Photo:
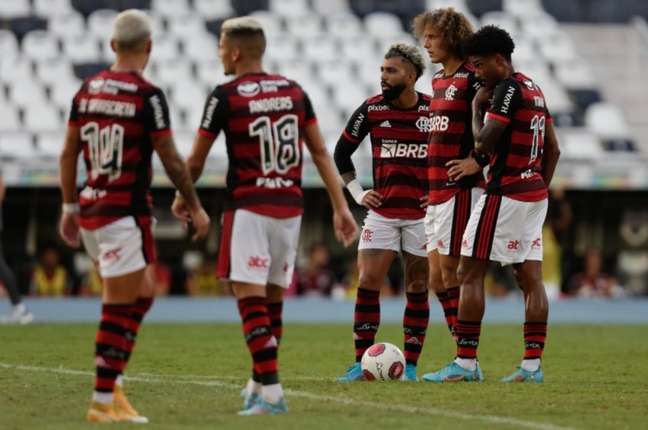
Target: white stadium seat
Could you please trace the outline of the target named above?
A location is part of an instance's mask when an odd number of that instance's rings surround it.
[[[379,39],[392,38],[400,36],[403,32],[403,28],[400,20],[396,15],[385,12],[374,12],[367,15],[364,20],[368,34]]]
[[[322,82],[331,86],[337,85],[341,82],[352,82],[356,80],[353,71],[348,63],[336,61],[337,62],[323,63],[317,63],[317,72]]]
[[[196,62],[196,71],[199,82],[208,87],[211,88],[215,87],[218,82],[222,82],[225,78],[223,69],[222,64],[219,60],[214,60],[210,61],[204,61]]]
[[[177,104],[178,107],[182,109],[190,109],[196,106],[199,106],[201,110],[209,93],[207,88],[192,82],[181,81],[172,85],[172,93],[173,103]]]
[[[51,91],[50,95],[52,103],[57,107],[67,111],[71,107],[72,99],[81,87],[81,81],[77,79],[68,79],[66,80],[62,79],[50,85]]]
[[[309,62],[303,61],[296,61],[294,62],[288,62],[280,63],[278,68],[277,73],[282,75],[292,80],[296,81],[302,85],[306,82],[314,80],[314,70],[312,66]]]
[[[559,139],[561,148],[562,156],[567,159],[582,160],[601,160],[604,156],[604,151],[599,138],[593,133],[585,128],[563,128],[558,130]]]
[[[34,0],[34,14],[42,17],[49,18],[54,17],[60,15],[65,15],[74,12],[74,10],[71,4],[70,0]]]
[[[30,15],[31,11],[30,0],[6,0],[4,1],[0,1],[0,18],[5,18],[9,19],[13,18],[24,17]]]
[[[270,0],[269,5],[269,10],[274,13],[281,16],[303,16],[310,13],[310,8],[308,4],[308,0]]]
[[[605,102],[599,102],[589,106],[585,114],[585,124],[590,130],[598,136],[605,139],[624,138],[628,138],[630,134],[628,126],[619,107]]]
[[[588,67],[587,63],[581,60],[576,60],[569,62],[562,62],[555,65],[555,70],[556,76],[559,82],[568,89],[580,89],[585,88],[590,89],[597,86],[592,70]]]
[[[43,61],[58,58],[60,55],[59,42],[56,37],[44,30],[35,30],[26,34],[23,40],[22,45],[23,54],[28,58],[39,61]]]
[[[316,38],[303,43],[304,59],[320,63],[336,61],[340,61],[339,50],[340,52],[339,46],[335,39],[320,38]]]
[[[353,39],[342,40],[341,51],[342,56],[348,60],[359,61],[368,58],[373,58],[379,55],[376,42],[372,39],[367,37],[361,37]]]
[[[273,39],[281,36],[283,32],[283,26],[281,20],[281,18],[277,15],[268,11],[262,11],[256,11],[250,14],[250,16],[256,19],[261,24],[268,39]]]
[[[193,78],[191,65],[187,62],[171,61],[166,61],[162,62],[155,63],[156,74],[155,72],[155,78],[156,84],[161,85],[169,86],[173,85],[177,82],[185,81],[188,82],[192,82]]]
[[[193,4],[196,11],[200,16],[206,19],[220,19],[230,17],[235,13],[232,8],[230,0],[194,0]]]
[[[286,31],[293,36],[303,40],[322,38],[323,32],[322,20],[317,14],[308,14],[310,15],[297,16],[293,16],[286,18]]]
[[[345,13],[343,14],[338,14],[325,17],[324,23],[327,29],[328,34],[342,41],[358,37],[358,38],[364,36],[364,29],[362,21],[360,20],[354,15],[350,13]]]
[[[99,39],[93,36],[82,36],[75,38],[63,39],[63,49],[66,56],[71,62],[76,64],[85,63],[91,63],[100,61],[102,58]]]
[[[335,102],[346,114],[350,114],[358,107],[369,97],[369,93],[364,85],[359,85],[354,82],[346,82],[334,87],[333,88]]]
[[[65,14],[57,15],[50,17],[48,21],[48,31],[53,34],[58,36],[63,39],[83,37],[86,35],[85,22],[82,15],[76,12],[72,11]]]
[[[297,60],[301,58],[297,43],[295,39],[284,36],[283,38],[269,40],[266,49],[266,59],[271,61],[282,62],[289,62]]]
[[[24,159],[33,159],[37,154],[35,147],[34,147],[31,133],[14,131],[16,132],[3,132],[0,136],[0,154],[3,158]],[[2,112],[2,107],[0,107],[0,112]]]
[[[3,60],[16,58],[19,54],[19,49],[18,42],[13,32],[8,30],[0,29],[0,52],[2,52],[2,56]]]
[[[481,20],[481,26],[494,25],[504,29],[513,37],[515,38],[518,33],[520,29],[519,25],[515,16],[507,12],[503,11],[492,11],[486,13],[482,15]],[[517,40],[515,40],[516,45],[517,47]]]
[[[178,40],[174,37],[168,37],[157,39],[153,42],[151,57],[151,61],[160,62],[176,60],[177,61],[179,54],[179,49]]]
[[[58,158],[61,152],[65,139],[65,134],[62,130],[61,132],[45,132],[37,134],[36,145],[40,156],[48,158]]]
[[[32,75],[32,64],[31,60],[24,58],[17,57],[13,58],[3,59],[0,63],[0,82],[7,83],[31,79]]]
[[[151,11],[155,14],[166,16],[176,16],[183,15],[191,11],[188,0],[151,0]]]
[[[50,132],[62,129],[65,123],[61,117],[58,108],[43,104],[32,104],[29,108],[24,110],[24,130],[37,133],[40,132]]]
[[[205,32],[204,36],[196,36],[183,42],[184,52],[189,60],[198,61],[214,61],[218,60],[218,39],[209,33]]]
[[[351,14],[352,12],[349,4],[349,0],[312,0],[313,11],[323,16],[330,16],[340,14]]]
[[[541,0],[503,0],[502,6],[504,11],[509,13],[517,17],[522,17],[535,14],[542,13],[544,12],[544,9]]]
[[[109,9],[100,9],[91,13],[88,17],[87,24],[89,33],[97,36],[103,39],[110,39],[111,34],[114,21],[117,15],[116,11]]]
[[[10,97],[13,103],[24,108],[46,104],[45,91],[43,87],[38,83],[25,79],[14,81],[10,88]]]
[[[19,113],[17,108],[3,101],[0,105],[0,132],[4,133],[10,131],[17,131],[20,127],[20,122]]]
[[[65,81],[76,79],[72,65],[67,58],[59,58],[54,60],[39,62],[36,63],[36,75],[41,82],[49,85],[53,85],[62,80]]]
[[[204,18],[199,15],[192,13],[186,13],[182,15],[176,15],[167,17],[168,31],[177,38],[181,38],[189,41],[194,37],[199,37],[204,36],[207,31],[205,24]]]

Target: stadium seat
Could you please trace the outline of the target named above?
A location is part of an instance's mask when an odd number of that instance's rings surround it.
[[[52,16],[48,21],[48,31],[53,34],[63,39],[82,37],[86,34],[85,23],[82,15],[73,11],[68,13],[59,15]]]
[[[190,39],[183,40],[183,45],[184,53],[188,60],[199,61],[214,61],[218,60],[218,39],[209,33],[205,32],[204,36],[195,36]]]
[[[424,52],[420,48],[417,43],[413,36],[402,31],[400,35],[395,35],[391,37],[379,39],[377,40],[379,57],[382,59],[384,55],[389,49],[393,44],[404,43],[410,45],[416,46],[423,55]]]
[[[102,58],[99,41],[96,37],[87,35],[73,38],[63,39],[63,51],[65,55],[71,62],[76,64],[83,63],[87,63],[100,61]]]
[[[503,4],[502,6],[504,11],[514,16],[519,17],[544,13],[544,8],[540,0],[503,0]]]
[[[164,38],[156,39],[153,43],[153,47],[151,55],[151,60],[157,62],[161,62],[177,60],[179,55],[179,49],[178,40],[174,37],[170,36]]]
[[[367,15],[364,20],[368,34],[378,39],[394,38],[400,36],[403,32],[403,28],[400,19],[394,14],[383,12],[375,12]]]
[[[343,14],[339,14],[328,16],[324,18],[324,24],[327,30],[327,34],[336,38],[341,41],[362,37],[364,34],[364,30],[363,23],[356,16],[351,13],[345,13]]]
[[[291,17],[308,15],[311,12],[308,4],[308,0],[269,0],[269,10],[274,13],[281,16]]]
[[[207,20],[227,18],[235,14],[230,2],[230,0],[194,0],[193,2],[196,12],[202,17]]]
[[[353,82],[357,80],[349,64],[344,62],[335,61],[328,63],[321,62],[317,64],[317,72],[322,82],[330,86],[338,85],[341,82]]]
[[[202,118],[204,107],[204,99],[203,102],[194,104],[190,109],[186,109],[186,119],[184,127],[184,131],[191,133],[195,135],[196,132],[200,126]]]
[[[187,14],[191,9],[188,0],[151,0],[151,10],[154,14],[163,16],[168,17],[177,16],[181,16]]]
[[[0,136],[0,157],[10,159],[33,159],[37,154],[36,148],[34,147],[33,140],[31,133],[14,131],[10,132],[3,132]],[[0,106],[0,113],[3,113],[2,106]]]
[[[281,20],[279,16],[273,13],[266,11],[260,10],[262,11],[256,11],[250,14],[255,19],[260,23],[263,28],[265,33],[268,40],[278,38],[282,36],[283,30],[283,25]]]
[[[349,0],[312,0],[312,7],[314,12],[322,16],[331,16],[341,14],[351,14],[352,12],[349,4]]]
[[[17,108],[11,105],[4,100],[0,104],[0,132],[4,133],[11,131],[16,131],[20,129],[20,120],[19,113]],[[0,148],[0,152],[4,152],[4,148]]]
[[[50,19],[57,16],[63,15],[67,15],[74,12],[74,10],[70,1],[70,0],[34,0],[33,9],[34,14]]]
[[[182,62],[172,60],[155,63],[155,70],[154,79],[156,84],[159,85],[171,86],[178,82],[184,81],[189,82],[194,82],[191,64],[187,62]]]
[[[0,1],[0,18],[11,19],[11,18],[22,17],[30,15],[31,11],[31,6],[29,0],[11,0],[7,1]]]
[[[196,68],[196,72],[199,82],[208,87],[212,88],[216,86],[217,82],[222,82],[224,78],[222,63],[218,60],[214,60],[210,61],[200,61],[195,63]]]
[[[76,78],[71,64],[67,58],[62,57],[57,59],[48,61],[36,62],[36,75],[40,81],[48,85],[53,85],[62,80],[64,81],[75,80]]]
[[[103,39],[109,39],[112,32],[113,23],[117,15],[117,11],[110,9],[100,9],[93,12],[88,16],[87,23],[88,32],[97,36]]]
[[[518,22],[515,16],[508,12],[502,11],[491,11],[493,12],[488,12],[483,15],[480,20],[482,26],[490,25],[494,25],[504,29],[511,34],[514,39],[520,30]],[[517,38],[515,41],[517,51]]]
[[[14,81],[10,87],[10,97],[14,104],[24,108],[37,106],[46,104],[45,93],[44,88],[38,83],[25,79],[24,79]]]
[[[23,40],[22,45],[23,54],[30,59],[40,61],[44,61],[54,59],[60,56],[59,42],[56,37],[44,30],[35,30],[27,34]]]
[[[24,129],[31,132],[53,132],[62,129],[65,123],[62,119],[58,108],[43,104],[32,104],[24,110]]]
[[[367,89],[364,85],[360,85],[356,82],[347,82],[333,87],[334,100],[337,106],[348,116],[360,106],[370,95]]]
[[[167,17],[167,21],[168,31],[175,37],[190,41],[194,37],[203,37],[207,32],[205,25],[205,20],[199,15],[192,13],[184,13],[186,14]]]
[[[72,99],[80,88],[82,82],[75,78],[71,79],[62,79],[50,85],[50,97],[52,102],[55,107],[65,110],[69,109],[71,105]]]
[[[309,62],[299,60],[294,62],[289,62],[279,63],[276,72],[292,80],[294,80],[303,85],[307,82],[315,79],[314,68]]]
[[[36,134],[36,147],[38,151],[38,155],[45,158],[59,158],[65,139],[65,133],[61,131],[59,132],[44,132]]]
[[[193,145],[195,134],[195,130],[188,129],[186,130],[180,131],[174,134],[174,140],[178,151],[181,156],[185,159],[190,155]],[[197,129],[198,126],[196,122],[195,128]]]
[[[583,128],[562,128],[558,130],[558,135],[561,148],[562,156],[567,159],[580,160],[599,160],[603,158],[604,152],[598,137],[589,131]]]
[[[559,82],[568,89],[574,89],[593,88],[597,86],[592,71],[583,60],[575,60],[573,61],[561,62],[555,65],[554,71]]]
[[[5,83],[11,83],[16,81],[32,79],[32,61],[25,58],[16,57],[14,58],[7,58],[0,62],[0,82]]]
[[[299,39],[304,40],[317,39],[322,38],[323,30],[321,18],[318,15],[312,14],[301,16],[292,16],[286,18],[286,29],[288,33]]]
[[[514,63],[544,62],[543,58],[539,57],[539,50],[534,39],[530,37],[520,36],[515,39],[515,48],[512,57]]]
[[[339,62],[340,58],[339,53],[339,47],[335,39],[323,38],[317,38],[304,41],[303,46],[304,57],[308,60],[319,63],[323,63],[335,61]]]
[[[267,60],[279,62],[289,62],[301,59],[298,45],[296,39],[285,36],[279,39],[272,39],[268,41],[265,57]]]
[[[376,41],[368,37],[357,37],[359,38],[341,40],[342,43],[341,48],[341,53],[346,60],[359,61],[363,59],[375,58],[378,54]]]
[[[375,57],[370,60],[365,61],[361,63],[358,69],[358,73],[363,83],[376,91],[380,91],[380,68],[383,61],[381,57]]]
[[[16,58],[20,53],[17,39],[13,32],[8,30],[0,29],[0,51],[2,54],[3,60]]]
[[[171,86],[172,90],[172,98],[173,102],[168,102],[176,104],[180,108],[187,110],[191,109],[196,106],[199,106],[201,110],[210,91],[207,88],[190,81],[181,81],[175,83]]]
[[[592,104],[585,113],[585,122],[587,127],[600,138],[605,139],[628,138],[630,134],[628,126],[623,116],[621,109],[615,105],[603,102]]]

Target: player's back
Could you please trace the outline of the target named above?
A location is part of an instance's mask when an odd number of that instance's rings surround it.
[[[105,70],[86,80],[74,98],[70,116],[70,125],[78,128],[87,175],[85,188],[80,192],[81,218],[82,228],[95,229],[125,216],[147,216],[151,214],[152,201],[149,190],[152,176],[151,159],[153,148],[151,139],[157,135],[170,133],[167,104],[162,91],[134,72],[117,72]]]
[[[227,206],[231,209],[246,209],[259,214],[279,218],[296,216],[302,213],[302,193],[301,186],[303,151],[303,139],[305,127],[315,119],[312,106],[306,94],[297,83],[282,76],[263,73],[253,73],[244,75],[217,87],[207,101],[199,133],[214,138],[222,129],[225,133],[229,162],[227,178],[228,199]]]
[[[521,73],[515,72],[507,79],[497,85],[495,89],[491,108],[487,113],[487,117],[507,123],[504,133],[496,147],[494,155],[491,159],[487,189],[488,193],[505,195],[517,200],[526,201],[537,201],[548,197],[547,189],[541,174],[544,139],[546,123],[552,120],[543,94],[540,88],[532,79]]]

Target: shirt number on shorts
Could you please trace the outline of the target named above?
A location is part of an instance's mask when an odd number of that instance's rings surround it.
[[[530,165],[534,163],[538,157],[540,138],[544,143],[545,129],[545,116],[541,115],[535,115],[532,119],[530,124],[530,128],[533,132],[533,136],[530,155],[529,164]]]
[[[274,172],[282,174],[287,172],[291,168],[299,165],[300,157],[298,123],[298,119],[297,115],[291,114],[284,115],[274,122],[267,116],[261,116],[249,125],[249,133],[251,137],[255,136],[259,138],[262,170],[264,175]]]
[[[95,122],[89,122],[81,127],[80,132],[81,140],[88,145],[88,149],[91,169],[90,172],[91,179],[95,179],[101,175],[108,175],[109,182],[121,176],[122,168],[123,145],[124,133],[124,127],[118,124],[113,124],[102,128]]]

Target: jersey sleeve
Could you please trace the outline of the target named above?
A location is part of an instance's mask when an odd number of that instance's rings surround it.
[[[305,91],[304,93],[304,106],[305,114],[304,118],[305,122],[305,125],[309,125],[317,121],[316,115],[313,106],[309,97]]]
[[[351,116],[339,140],[345,140],[356,145],[358,145],[365,137],[369,133],[368,110],[367,102],[365,101],[361,106],[357,108]]]
[[[522,98],[521,91],[517,82],[512,79],[507,79],[496,86],[494,90],[491,105],[486,114],[486,119],[493,119],[508,124],[511,120],[515,112],[521,104]]]
[[[468,76],[468,82],[467,95],[466,99],[467,99],[469,103],[471,103],[474,97],[481,86],[481,84],[479,80],[475,76],[474,72],[470,72]]]
[[[145,126],[149,131],[150,137],[161,137],[171,135],[171,126],[169,110],[165,95],[161,89],[155,88],[154,90],[145,96],[144,111],[144,116]]]
[[[227,97],[221,89],[220,87],[216,87],[207,99],[204,106],[203,113],[199,127],[198,134],[207,138],[216,139],[221,130],[225,128],[227,116]]]

